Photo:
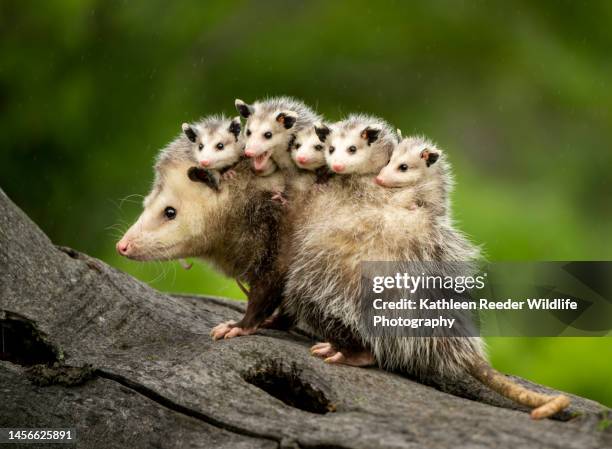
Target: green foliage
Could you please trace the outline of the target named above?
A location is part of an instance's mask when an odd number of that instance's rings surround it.
[[[179,132],[180,123],[214,112],[234,113],[233,98],[250,100],[267,95],[286,94],[300,97],[333,120],[350,111],[365,111],[385,117],[406,134],[426,133],[447,150],[456,170],[455,214],[462,228],[484,247],[490,260],[604,260],[612,257],[610,187],[612,124],[611,2],[531,2],[324,2],[236,1],[126,2],[99,0],[25,3],[13,1],[0,3],[0,147],[0,185],[56,242],[88,252],[164,290],[242,297],[235,284],[198,265],[187,273],[174,264],[139,264],[122,260],[114,254],[114,240],[140,211],[141,194],[146,194],[152,178],[151,163],[158,149]],[[497,368],[612,404],[610,339],[490,339],[490,353]]]

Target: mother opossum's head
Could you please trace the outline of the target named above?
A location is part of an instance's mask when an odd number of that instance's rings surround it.
[[[191,166],[185,162],[174,162],[157,167],[156,179],[153,189],[145,199],[143,212],[115,246],[119,254],[134,260],[167,260],[188,257],[197,257],[206,253],[222,228],[221,218],[223,209],[227,204],[228,189],[220,190],[216,180],[208,170]]]

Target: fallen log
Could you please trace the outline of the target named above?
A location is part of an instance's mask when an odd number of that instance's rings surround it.
[[[535,421],[515,404],[468,378],[459,384],[430,387],[382,370],[328,365],[308,353],[312,340],[300,333],[266,330],[252,336],[214,342],[209,335],[211,328],[222,321],[240,318],[244,304],[218,298],[163,294],[124,273],[73,249],[55,247],[39,228],[0,191],[0,325],[3,333],[0,358],[0,427],[76,427],[78,447],[123,448],[174,447],[230,448],[432,448],[461,447],[531,448],[537,446],[581,449],[612,446],[612,428],[606,425],[609,408],[590,400],[573,396],[571,409],[551,420]],[[522,384],[551,395],[556,391],[517,378]]]

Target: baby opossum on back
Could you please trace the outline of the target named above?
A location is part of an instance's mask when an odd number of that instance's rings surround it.
[[[346,175],[353,174],[361,175],[376,174],[386,165],[397,142],[397,136],[391,127],[382,119],[361,114],[352,114],[344,119],[329,126],[329,142],[326,154],[326,161],[331,170],[338,174]]]
[[[245,130],[245,155],[253,159],[253,166],[257,174],[264,174],[270,171],[270,159],[281,170],[295,172],[295,166],[291,160],[289,150],[290,144],[296,134],[313,126],[315,122],[320,121],[320,117],[311,109],[300,101],[289,97],[275,97],[257,101],[251,105],[247,104],[239,99],[234,100],[236,107],[241,116],[246,119]]]
[[[229,119],[223,116],[210,116],[193,124],[183,123],[182,130],[191,144],[190,152],[193,159],[202,167],[222,175],[232,168],[244,155],[244,139],[241,133],[241,125],[239,117]]]
[[[388,164],[382,168],[375,180],[378,185],[392,189],[393,194],[391,198],[392,203],[412,209],[419,207],[426,207],[435,215],[445,215],[449,209],[450,201],[449,195],[453,185],[453,180],[449,165],[443,152],[439,149],[429,140],[424,137],[415,137],[403,138],[394,149]]]

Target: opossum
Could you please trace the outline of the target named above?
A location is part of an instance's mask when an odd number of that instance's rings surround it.
[[[229,119],[223,116],[210,116],[193,124],[183,123],[182,128],[185,135],[192,144],[191,153],[196,163],[202,167],[223,175],[234,173],[230,170],[244,155],[244,139],[241,133],[241,125],[239,116]]]
[[[239,323],[223,323],[221,335],[232,334],[245,334],[254,331],[254,323],[259,323],[271,315],[280,302],[283,286],[283,276],[274,272],[275,266],[273,262],[277,258],[282,206],[271,200],[273,193],[268,187],[269,179],[280,177],[275,175],[267,178],[258,177],[253,174],[248,160],[244,159],[234,166],[235,174],[233,178],[219,181],[211,171],[195,166],[190,151],[192,143],[185,135],[180,135],[161,152],[155,166],[155,180],[151,191],[144,200],[144,211],[116,245],[118,253],[133,260],[168,260],[189,257],[200,257],[210,262],[226,275],[249,284],[247,313]],[[282,186],[282,178],[276,182]]]
[[[326,152],[326,163],[334,173],[345,175],[356,174],[376,174],[388,163],[393,149],[397,142],[397,136],[390,126],[382,119],[361,114],[352,114],[344,119],[329,126],[329,142]]]
[[[311,349],[331,362],[361,365],[370,363],[369,350],[378,365],[385,369],[404,373],[426,382],[441,378],[453,382],[469,374],[496,391],[522,404],[535,408],[531,414],[533,418],[547,417],[566,407],[570,401],[563,395],[553,397],[529,391],[493,369],[487,362],[482,340],[477,337],[404,337],[377,335],[364,331],[361,321],[361,278],[360,261],[416,261],[469,262],[477,259],[479,251],[452,223],[447,216],[437,216],[425,208],[411,210],[395,206],[389,200],[390,190],[364,181],[370,175],[349,175],[331,179],[324,194],[312,197],[310,203],[303,205],[302,213],[296,220],[283,306],[301,322],[305,323],[330,344],[316,345]]]
[[[239,99],[235,99],[235,106],[242,117],[246,119],[245,130],[245,155],[253,159],[253,167],[258,174],[263,174],[270,171],[270,165],[267,161],[272,160],[280,170],[288,170],[294,173],[295,169],[289,153],[289,147],[295,135],[301,131],[312,127],[314,123],[320,121],[320,117],[311,109],[300,101],[289,97],[274,97],[258,101],[251,105],[247,104]]]
[[[288,196],[292,196],[294,200],[301,194],[308,193],[315,184],[321,185],[325,184],[332,175],[327,166],[325,158],[326,142],[329,129],[321,124],[316,124],[312,127],[306,128],[296,133],[290,144],[290,154],[293,161],[298,169],[297,173],[287,179]]]
[[[412,209],[419,207],[427,207],[435,215],[445,215],[449,209],[449,193],[453,185],[452,175],[444,153],[425,137],[419,136],[403,138],[395,147],[388,164],[382,168],[375,180],[377,184],[392,189],[393,195],[391,201],[395,204]]]

